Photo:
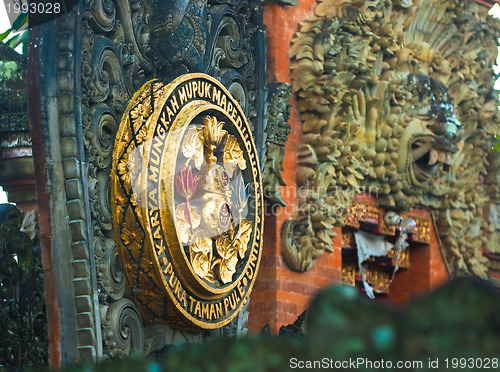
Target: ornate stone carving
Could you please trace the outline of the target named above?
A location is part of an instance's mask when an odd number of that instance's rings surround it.
[[[133,302],[125,298],[122,298],[106,307],[101,307],[101,323],[104,331],[110,332],[110,335],[104,339],[105,346],[113,355],[120,356],[128,355],[131,353],[142,353],[144,349],[144,334],[142,320]]]
[[[379,204],[385,208],[408,209],[417,204],[432,208],[438,216],[439,233],[443,240],[447,258],[455,273],[485,275],[484,259],[479,249],[487,243],[480,235],[480,229],[486,226],[480,209],[487,199],[481,175],[486,173],[487,158],[498,132],[499,115],[493,85],[493,64],[497,54],[498,23],[491,18],[481,19],[476,4],[472,2],[426,0],[407,2],[340,0],[317,1],[313,16],[302,23],[290,49],[293,90],[297,96],[304,134],[298,161],[297,184],[309,191],[298,201],[300,217],[313,227],[308,238],[317,250],[329,250],[332,225],[341,225],[352,196],[363,191],[377,194]]]
[[[315,259],[320,258],[324,251],[325,250],[316,248],[313,242],[314,238],[314,234],[311,225],[308,221],[299,221],[289,220],[284,223],[281,232],[282,241],[281,250],[283,258],[288,267],[295,271],[304,272],[312,268]]]
[[[266,142],[266,151],[264,163],[263,183],[265,196],[267,200],[274,204],[284,206],[287,204],[281,199],[280,186],[286,185],[281,175],[285,153],[284,147],[289,135],[291,128],[288,122],[290,115],[290,107],[288,104],[291,94],[291,85],[284,83],[270,83],[268,86],[268,103],[266,115],[267,119],[267,124],[266,131],[267,135]]]
[[[62,305],[64,322],[75,322],[64,325],[77,334],[68,336],[69,343],[62,347],[68,361],[93,361],[120,353],[115,344],[122,330],[119,322],[109,320],[105,325],[99,313],[108,313],[113,304],[124,300],[127,296],[113,241],[110,189],[111,155],[119,121],[132,94],[152,77],[173,78],[171,72],[207,72],[220,80],[240,103],[257,138],[263,138],[265,88],[264,59],[264,34],[260,1],[190,1],[164,2],[125,0],[114,2],[103,0],[84,0],[60,17],[40,26],[40,96],[52,98],[40,100],[43,114],[40,119],[45,143],[58,145],[45,147],[50,185],[51,210],[61,209],[52,219],[53,229],[57,226],[58,234],[54,234],[53,251],[71,248],[70,254],[61,256],[59,280],[73,283],[75,287],[63,294]],[[130,244],[135,245],[141,238],[129,234]],[[175,38],[163,38],[171,30]],[[261,159],[263,143],[257,143]],[[67,272],[65,268],[70,266],[75,270]]]
[[[207,37],[208,15],[207,0],[183,0],[167,1],[155,0],[152,20],[151,59],[158,71],[159,76],[174,77],[190,72],[204,72],[205,41]]]

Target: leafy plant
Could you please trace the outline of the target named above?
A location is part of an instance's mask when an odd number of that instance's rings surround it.
[[[10,28],[0,35],[0,41],[6,43],[10,48],[14,49],[20,45],[22,45],[22,54],[27,56],[28,36],[28,30],[26,27],[24,30],[20,31],[22,29],[27,25],[28,21],[28,13],[27,12],[21,13],[19,15],[13,23],[11,28]],[[23,2],[19,1],[19,6]]]

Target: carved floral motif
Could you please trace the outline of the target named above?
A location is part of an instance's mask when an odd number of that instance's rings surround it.
[[[194,271],[198,276],[211,282],[218,279],[224,284],[231,283],[238,261],[238,254],[242,259],[248,247],[252,226],[248,220],[240,218],[248,198],[244,188],[235,195],[243,200],[233,199],[230,184],[241,182],[239,172],[248,168],[237,139],[223,128],[225,123],[220,121],[214,116],[204,116],[202,127],[192,127],[187,130],[183,141],[182,150],[185,164],[176,176],[176,193],[184,198],[186,202],[176,206],[176,226],[181,243],[188,244],[190,261]],[[204,195],[197,201],[203,204],[197,207],[190,206],[191,199],[197,193],[198,183],[204,178]],[[199,157],[207,160],[198,167],[198,173],[194,173],[189,163],[197,150]],[[222,156],[216,157],[222,151]],[[222,166],[217,163],[221,160]]]

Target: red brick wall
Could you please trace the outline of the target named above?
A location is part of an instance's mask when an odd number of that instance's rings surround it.
[[[295,203],[296,188],[295,177],[297,166],[297,151],[302,135],[301,124],[295,98],[291,97],[291,117],[289,121],[292,128],[285,150],[284,170],[282,174],[287,186],[281,189],[283,199],[288,205],[284,208],[277,208],[274,214],[268,207],[264,225],[264,238],[263,255],[260,268],[250,300],[248,328],[250,332],[259,332],[265,324],[269,323],[272,332],[277,333],[280,326],[292,323],[305,310],[317,291],[341,280],[342,274],[341,229],[336,227],[337,236],[334,240],[334,252],[325,254],[315,261],[313,268],[304,273],[292,272],[284,263],[280,252],[281,240],[280,231],[284,222],[291,218]],[[305,19],[313,12],[314,0],[300,0],[298,6],[283,6],[274,4],[264,6],[264,22],[266,26],[267,58],[267,72],[269,82],[282,82],[291,83],[290,76],[288,51],[291,40],[297,30],[299,22]],[[437,237],[433,230],[431,246],[422,247],[410,255],[410,270],[400,272],[391,286],[389,296],[382,300],[400,303],[404,303],[414,294],[431,289],[448,280],[446,269],[437,241]],[[430,212],[419,210],[414,213],[428,217]],[[365,202],[376,203],[375,199],[368,198]]]
[[[321,288],[341,279],[340,232],[335,253],[326,253],[317,261],[312,269],[305,273],[296,273],[287,268],[281,257],[280,250],[280,231],[283,223],[291,217],[295,203],[295,181],[297,149],[301,141],[301,124],[295,101],[292,97],[292,106],[290,123],[292,130],[285,148],[286,152],[283,177],[288,186],[282,188],[282,196],[288,207],[278,208],[275,214],[267,210],[264,227],[264,240],[263,255],[258,276],[251,297],[249,308],[250,313],[248,327],[251,332],[259,332],[266,323],[270,324],[272,332],[276,333],[281,325],[292,323],[301,312],[305,310],[316,292]],[[267,70],[269,82],[290,82],[288,49],[299,22],[305,19],[312,12],[314,0],[300,0],[298,6],[283,6],[275,4],[264,6],[264,22],[266,26],[267,56]]]

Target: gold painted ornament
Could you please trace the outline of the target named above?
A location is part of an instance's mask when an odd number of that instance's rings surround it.
[[[239,312],[249,296],[260,263],[263,221],[263,201],[261,176],[257,153],[250,128],[238,103],[218,81],[205,74],[189,74],[178,78],[168,84],[155,80],[146,83],[134,96],[123,117],[115,144],[112,174],[112,201],[115,235],[130,294],[134,298],[145,321],[149,323],[166,323],[179,328],[194,330],[218,328],[230,322]]]

